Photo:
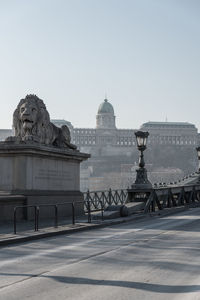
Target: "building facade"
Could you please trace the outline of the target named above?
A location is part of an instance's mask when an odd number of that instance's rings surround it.
[[[69,121],[58,119],[51,120],[58,128],[65,124],[69,127],[71,134],[71,142],[76,145],[82,151],[91,154],[91,158],[82,164],[81,169],[81,180],[82,190],[100,190],[110,188],[124,188],[133,183],[138,162],[138,153],[135,136],[134,132],[139,129],[118,129],[116,126],[116,119],[113,106],[107,99],[105,99],[99,106],[96,117],[96,126],[93,128],[74,128]],[[139,130],[146,131],[150,133],[148,140],[148,149],[145,153],[145,160],[151,182],[172,180],[171,179],[177,180],[182,176],[195,169],[197,161],[195,147],[200,144],[199,134],[194,124],[183,122],[148,122],[141,125]],[[4,140],[8,136],[12,135],[12,130],[8,129],[4,130],[0,129],[0,140]]]
[[[0,141],[4,141],[8,136],[12,136],[13,134],[13,133],[12,129],[0,129]]]
[[[113,107],[106,98],[103,103],[100,104],[96,117],[96,128],[90,129],[92,128],[73,128],[72,133],[72,138],[74,143],[80,148],[95,148],[93,147],[99,148],[109,146],[122,148],[128,148],[134,146],[136,142],[134,133],[135,129],[117,129],[116,127],[114,111]]]
[[[147,122],[142,125],[141,128],[142,131],[147,131],[150,133],[148,141],[148,144],[172,145],[186,145],[184,146],[191,145],[197,145],[199,142],[199,136],[197,130],[197,129],[194,124],[189,123],[185,122]]]
[[[107,99],[103,100],[98,109],[96,117],[96,128],[72,128],[72,142],[76,144],[81,151],[91,153],[91,158],[82,164],[82,189],[85,190],[88,188],[94,190],[106,189],[110,187],[115,188],[121,187],[125,188],[133,182],[135,177],[135,172],[138,162],[138,153],[135,136],[134,132],[139,129],[118,129],[116,126],[116,118],[114,113],[114,109]],[[148,150],[145,154],[145,158],[150,178],[152,182],[177,180],[178,179],[194,169],[196,165],[196,153],[195,149],[199,142],[199,135],[197,129],[194,124],[183,122],[148,122],[141,125],[139,130],[146,131],[150,133],[148,140]]]

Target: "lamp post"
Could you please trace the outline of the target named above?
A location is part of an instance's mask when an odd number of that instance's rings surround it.
[[[147,175],[147,171],[145,167],[144,155],[143,154],[144,150],[146,149],[147,141],[149,134],[148,132],[139,131],[135,132],[138,150],[140,151],[139,164],[139,168],[135,171],[137,172],[136,177],[135,183],[132,184],[130,189],[127,189],[128,193],[128,202],[138,202],[142,203],[140,209],[143,209],[143,205],[147,200],[149,196],[152,191],[152,185],[148,179]]]
[[[147,132],[139,131],[135,132],[138,150],[140,151],[139,164],[139,169],[136,170],[137,174],[136,175],[136,179],[134,184],[132,184],[131,188],[134,189],[148,189],[152,188],[152,184],[149,181],[147,175],[147,171],[145,167],[144,155],[143,154],[144,150],[146,149],[147,139],[149,135],[149,133]]]
[[[200,146],[196,148],[198,157],[199,165],[199,169],[198,170],[200,173]]]

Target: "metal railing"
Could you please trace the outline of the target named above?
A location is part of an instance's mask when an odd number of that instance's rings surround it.
[[[27,209],[34,208],[34,231],[38,231],[39,229],[39,221],[40,209],[43,207],[53,207],[54,209],[54,227],[57,228],[58,226],[58,209],[60,206],[67,205],[71,205],[71,222],[74,226],[76,221],[75,217],[76,215],[75,209],[76,211],[76,204],[83,204],[83,202],[81,201],[77,201],[75,202],[68,202],[52,204],[48,204],[32,205],[28,205],[18,206],[14,207],[14,217],[13,221],[14,233],[15,235],[17,232],[17,211],[20,209]]]
[[[58,210],[60,206],[69,205],[71,205],[71,222],[74,226],[76,222],[75,215],[76,217],[76,205],[79,204],[83,204],[84,206],[84,211],[88,216],[88,223],[91,223],[92,217],[92,213],[95,212],[101,212],[101,217],[102,221],[104,219],[103,215],[104,209],[103,203],[100,199],[99,201],[99,205],[101,206],[95,207],[94,207],[92,202],[89,200],[85,202],[80,201],[68,202],[67,202],[52,204],[29,205],[18,206],[14,207],[14,216],[13,220],[14,234],[18,233],[17,232],[17,211],[20,209],[28,209],[26,210],[33,208],[34,210],[34,231],[38,231],[39,229],[39,219],[40,211],[42,207],[46,208],[47,207],[53,207],[54,209],[54,227],[57,228],[58,226]]]
[[[38,207],[35,205],[24,205],[22,206],[18,206],[14,207],[14,217],[13,221],[14,229],[14,234],[16,234],[17,228],[17,210],[27,208],[27,209],[30,208],[34,208],[34,227],[35,231],[38,231]]]
[[[87,215],[88,213],[88,223],[91,223],[92,219],[92,214],[93,212],[97,212],[101,211],[101,219],[104,220],[104,208],[103,203],[100,199],[98,202],[98,204],[95,208],[91,200],[90,199],[86,201],[84,201],[84,210]]]
[[[161,210],[167,208],[195,203],[200,203],[200,187],[199,183],[194,185],[176,186],[176,185],[169,187],[165,186],[153,188],[151,192],[150,192],[148,197],[145,201],[145,205],[144,212],[146,213],[150,212],[154,212],[157,210]],[[90,192],[89,190],[84,193],[84,201],[85,209],[89,202],[90,204],[90,209],[95,211],[97,209],[101,210],[105,210],[106,207],[110,205],[116,205],[125,204],[128,198],[128,190],[113,190],[109,189],[108,191],[94,191]],[[145,190],[141,190],[139,193],[137,190],[136,194],[145,194]]]
[[[108,191],[88,191],[83,193],[84,197],[84,206],[86,210],[89,201],[91,208],[91,210],[99,210],[103,209],[103,210],[107,207],[111,205],[116,205],[123,204],[126,202],[127,198],[128,195],[127,190],[123,189],[119,190],[113,190],[109,189]]]
[[[39,221],[40,209],[43,207],[54,207],[54,227],[58,227],[58,211],[60,206],[67,205],[71,205],[71,223],[74,225],[76,222],[76,204],[84,204],[84,211],[88,218],[88,223],[91,223],[92,217],[92,212],[101,212],[101,219],[104,220],[104,211],[108,206],[113,205],[124,205],[128,198],[128,190],[113,190],[109,189],[108,191],[88,191],[83,193],[84,197],[84,203],[81,201],[50,204],[31,205],[17,206],[14,209],[14,232],[16,235],[17,229],[17,211],[20,209],[34,209],[34,230],[37,231],[39,230]],[[194,185],[166,187],[153,188],[148,197],[145,201],[144,213],[153,212],[167,208],[190,204],[193,203],[200,203],[200,185]],[[145,190],[142,190],[139,193],[145,194]]]
[[[168,208],[186,205],[198,203],[200,202],[200,185],[190,185],[186,186],[181,186],[167,187],[157,188],[153,189],[148,198],[146,202],[146,204],[144,210],[145,213],[151,212],[155,212],[157,210],[162,210],[166,208]]]

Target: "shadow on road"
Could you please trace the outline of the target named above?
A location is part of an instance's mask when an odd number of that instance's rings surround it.
[[[109,280],[102,280],[94,279],[79,277],[57,276],[44,275],[23,274],[5,273],[0,273],[0,276],[23,276],[32,278],[34,277],[51,279],[61,283],[75,285],[89,285],[106,286],[119,287],[128,288],[147,291],[158,293],[187,293],[196,292],[200,291],[200,285],[170,285],[156,284],[144,282],[127,281]]]

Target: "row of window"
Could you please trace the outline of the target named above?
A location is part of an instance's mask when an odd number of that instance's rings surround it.
[[[168,144],[177,145],[197,145],[197,142],[195,141],[148,141],[149,146],[150,145],[153,144],[170,145]],[[96,140],[77,139],[73,139],[73,143],[79,145],[96,145]],[[117,141],[115,145],[120,146],[135,146],[136,144],[136,142],[132,141],[128,141],[120,140],[122,141]],[[110,143],[115,144],[111,142],[113,141],[111,140],[105,139],[101,139],[98,144],[103,144]]]
[[[173,140],[169,140],[165,141],[159,140],[158,141],[152,140],[153,141],[148,141],[148,144],[166,144],[164,145],[168,144],[181,145],[197,145],[197,142],[195,141],[190,141],[192,140],[188,141],[187,140],[185,141]]]
[[[182,137],[178,136],[179,137],[173,136],[166,136],[162,137],[158,136],[152,136],[148,138],[148,143],[164,143],[181,144],[196,144],[196,142],[197,142],[195,138],[187,137],[186,136]]]
[[[172,125],[168,126],[170,125],[161,125],[163,124],[159,125],[161,124],[157,125],[153,124],[150,124],[142,126],[142,130],[148,130],[150,128],[157,129],[161,130],[159,129],[168,129],[168,130],[172,129],[176,129],[180,130],[184,128],[185,130],[186,128],[191,130],[192,129],[196,130],[194,129],[196,129],[194,125],[192,124],[188,124],[182,125],[178,124]]]
[[[137,144],[133,141],[117,141],[117,145],[120,146],[125,146],[123,145],[130,146]]]
[[[73,133],[74,135],[79,134],[96,134],[96,130],[90,129],[92,130],[88,129],[83,129],[85,130],[81,129],[80,130],[78,129],[77,131],[77,129],[73,131]]]

